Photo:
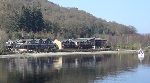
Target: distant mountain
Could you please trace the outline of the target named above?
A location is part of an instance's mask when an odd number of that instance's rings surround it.
[[[107,22],[107,21],[100,18],[98,18],[89,13],[86,12],[82,10],[78,10],[78,8],[70,8],[62,7],[52,2],[50,2],[46,0],[1,0],[0,3],[0,24],[2,29],[4,29],[8,30],[13,28],[18,27],[18,20],[21,16],[23,12],[23,7],[27,8],[33,10],[31,9],[37,8],[41,11],[43,15],[43,20],[44,18],[45,22],[50,22],[53,26],[54,27],[53,30],[49,30],[54,32],[54,30],[58,33],[62,35],[58,35],[66,38],[79,37],[90,37],[97,36],[101,34],[117,35],[126,34],[136,34],[136,30],[135,27],[131,26],[128,26],[114,22]],[[56,29],[55,29],[55,25],[60,28]],[[4,19],[6,20],[3,20]]]

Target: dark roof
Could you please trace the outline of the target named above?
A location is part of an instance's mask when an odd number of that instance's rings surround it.
[[[18,39],[15,41],[19,41],[17,40],[22,41],[29,41],[36,40],[37,41],[42,40],[40,39]],[[52,40],[51,38],[46,38],[48,39],[42,39],[44,41],[49,40],[53,41]]]
[[[63,42],[69,41],[72,42],[77,42],[73,39],[65,39],[60,42]]]
[[[79,42],[84,41],[84,42],[92,40],[96,39],[94,40],[105,40],[106,42],[106,39],[98,38],[78,38],[74,41]]]
[[[59,41],[64,42],[68,41],[77,42],[84,42],[89,41],[93,39],[97,40],[101,40],[108,41],[106,39],[98,38],[79,38],[75,39],[62,39]]]

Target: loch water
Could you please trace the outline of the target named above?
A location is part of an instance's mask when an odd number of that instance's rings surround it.
[[[150,54],[145,54],[144,60],[140,61],[139,60],[136,54],[107,54],[103,55],[75,55],[59,57],[55,57],[27,58],[1,58],[0,61],[0,83],[150,83],[150,78],[149,80],[150,74]]]

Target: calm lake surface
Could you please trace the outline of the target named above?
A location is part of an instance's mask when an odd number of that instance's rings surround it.
[[[150,78],[149,80],[150,74],[150,54],[146,54],[144,59],[140,62],[136,54],[125,54],[123,55],[119,54],[117,55],[86,55],[82,56],[78,55],[71,56],[55,57],[35,58],[18,58],[0,59],[0,83],[150,83]]]

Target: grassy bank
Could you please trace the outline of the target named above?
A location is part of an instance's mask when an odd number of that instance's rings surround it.
[[[138,52],[135,50],[125,50],[123,51],[104,51],[90,52],[57,52],[53,53],[55,52],[47,53],[29,53],[17,54],[5,55],[1,55],[0,58],[19,58],[17,57],[23,58],[36,57],[36,58],[39,57],[57,57],[66,56],[81,55],[96,55],[111,54],[129,54],[127,53],[132,54]]]

